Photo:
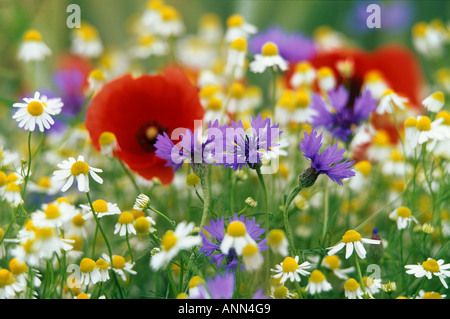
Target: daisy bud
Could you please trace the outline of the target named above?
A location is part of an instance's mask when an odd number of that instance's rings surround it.
[[[140,211],[141,211],[147,207],[151,201],[149,197],[148,196],[144,194],[140,194],[136,199],[133,209]]]
[[[249,197],[247,198],[246,198],[245,202],[248,206],[253,208],[257,206],[257,200],[256,202],[253,198]]]
[[[189,186],[193,186],[197,185],[200,181],[200,179],[196,174],[192,173],[188,175],[186,179],[186,184]]]
[[[394,282],[389,282],[386,284],[382,284],[382,290],[387,293],[391,293],[396,291],[397,287],[396,288],[396,283]]]
[[[422,225],[422,231],[427,234],[432,234],[434,232],[435,228],[430,224],[429,224],[426,223]]]

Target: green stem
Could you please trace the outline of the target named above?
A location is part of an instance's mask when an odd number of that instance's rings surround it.
[[[364,283],[361,271],[359,262],[358,257],[356,253],[354,253],[355,264],[356,266],[359,279],[361,287],[363,291],[364,293],[365,291]]]
[[[427,278],[428,277],[423,277],[423,278],[420,284],[416,290],[415,294],[413,295],[411,299],[415,299],[419,293]]]
[[[147,206],[147,208],[154,212],[165,219],[171,226],[173,228],[175,228],[175,222],[168,218],[166,215],[159,211],[149,206]]]
[[[30,131],[28,135],[28,144],[27,142],[28,148],[28,156],[29,154],[28,161],[28,165],[26,175],[24,179],[24,186],[22,191],[22,195],[21,196],[23,200],[26,190],[30,175],[32,158],[31,149],[31,142],[32,132]]]
[[[296,255],[296,250],[294,244],[292,235],[290,230],[289,217],[288,210],[289,212],[289,207],[295,197],[301,191],[302,187],[298,186],[296,186],[296,187],[291,193],[287,199],[284,208],[284,222],[286,235],[289,243],[290,252],[293,256]]]
[[[201,221],[200,226],[200,230],[205,225],[208,217],[209,207],[210,197],[210,193],[206,178],[206,174],[205,174],[201,176],[200,180],[202,188],[203,194],[203,209]]]
[[[129,239],[128,228],[126,231],[126,240],[130,256],[131,262],[132,263],[134,263],[134,261],[131,247]]]
[[[268,196],[267,187],[266,187],[264,179],[261,172],[260,167],[257,167],[256,170],[262,189],[263,189],[265,206],[265,226],[268,232],[270,227],[269,222],[269,213]]]
[[[120,158],[117,157],[118,162],[119,162],[122,169],[128,177],[132,183],[133,187],[134,187],[136,192],[139,194],[141,194],[142,193],[137,183],[129,170],[125,165]]]

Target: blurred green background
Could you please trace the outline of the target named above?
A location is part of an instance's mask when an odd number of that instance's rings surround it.
[[[351,38],[357,45],[367,49],[373,49],[382,43],[397,42],[411,47],[411,26],[417,21],[429,21],[438,18],[448,23],[450,15],[450,1],[335,1],[271,0],[165,0],[166,4],[172,5],[180,11],[188,33],[196,33],[198,21],[202,14],[212,11],[222,17],[224,25],[227,17],[234,13],[240,13],[251,23],[257,26],[261,32],[270,26],[278,25],[290,32],[299,32],[310,37],[318,26],[327,25]],[[0,0],[0,88],[1,96],[13,97],[20,82],[23,66],[15,57],[24,31],[30,28],[35,28],[42,32],[45,43],[52,49],[54,56],[68,49],[70,44],[70,31],[65,24],[69,14],[65,10],[70,3],[77,3],[81,8],[81,19],[90,23],[97,27],[105,46],[123,46],[129,43],[130,34],[126,30],[131,18],[143,12],[147,0]],[[381,4],[383,21],[384,9],[389,10],[393,4],[403,4],[408,8],[406,21],[396,21],[403,24],[401,28],[388,28],[357,30],[352,24],[355,19],[355,5],[374,3]],[[51,68],[55,59],[45,59],[44,64]]]

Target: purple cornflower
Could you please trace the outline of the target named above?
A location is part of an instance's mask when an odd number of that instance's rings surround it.
[[[222,132],[223,137],[222,142],[222,152],[217,152],[217,147],[214,156],[217,165],[225,165],[225,167],[231,167],[235,171],[245,166],[255,169],[261,164],[261,160],[265,153],[270,151],[275,147],[280,145],[275,142],[279,137],[282,132],[279,129],[279,124],[272,124],[270,118],[265,118],[263,121],[260,113],[256,118],[252,118],[250,122],[250,128],[245,131],[242,121],[236,123],[232,120],[231,127],[224,125],[219,128]]]
[[[76,69],[69,69],[65,70],[61,70],[54,73],[53,79],[54,83],[58,90],[58,93],[64,103],[64,107],[61,114],[72,117],[78,114],[81,110],[86,100],[86,98],[83,93],[83,88],[84,80],[82,72]]]
[[[249,41],[249,46],[250,50],[253,54],[260,53],[264,44],[271,41],[277,45],[280,56],[292,63],[312,58],[316,52],[316,46],[313,40],[306,37],[299,33],[288,33],[278,26],[267,28],[264,32],[259,33],[251,38]]]
[[[319,152],[322,146],[322,134],[318,135],[317,131],[312,130],[310,134],[306,132],[304,133],[304,137],[300,143],[299,141],[299,147],[303,153],[303,154],[311,163],[311,167],[303,172],[299,177],[300,186],[304,187],[308,187],[312,186],[317,178],[319,174],[325,174],[333,181],[342,186],[342,179],[349,178],[356,175],[351,167],[355,162],[347,160],[343,161],[344,157],[342,156],[347,149],[338,149],[338,143],[335,143],[333,146],[329,145],[320,155]]]
[[[229,235],[230,231],[229,227],[225,230],[225,222],[223,216],[220,220],[218,216],[215,222],[212,218],[210,221],[209,226],[202,226],[211,236],[209,239],[203,232],[200,233],[203,245],[199,248],[207,257],[211,257],[210,263],[216,263],[219,268],[225,259],[225,264],[223,267],[226,269],[236,269],[238,265],[237,252],[234,247],[230,248],[226,254],[220,249],[225,238]],[[233,218],[229,218],[229,224],[235,222],[239,222],[245,225],[245,235],[248,235],[249,240],[254,242],[258,247],[259,251],[263,251],[267,249],[267,238],[260,240],[260,236],[265,232],[265,229],[260,228],[260,224],[255,224],[255,218],[250,220],[242,214],[239,218],[235,212]],[[241,265],[241,269],[245,268],[245,266]]]
[[[328,97],[329,105],[326,104],[322,96],[316,93],[313,95],[311,107],[314,113],[312,117],[312,125],[315,127],[323,127],[335,137],[344,142],[349,142],[354,127],[359,125],[364,121],[368,120],[371,113],[376,109],[377,101],[371,95],[370,91],[367,90],[354,100],[353,104],[350,98],[350,94],[342,85],[334,91],[328,92]]]

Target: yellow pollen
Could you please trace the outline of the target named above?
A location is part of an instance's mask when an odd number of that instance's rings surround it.
[[[46,216],[47,219],[54,219],[60,217],[61,213],[58,207],[54,204],[50,203],[47,207],[44,212]]]
[[[86,163],[82,161],[76,161],[71,167],[71,173],[73,176],[77,176],[81,174],[86,174],[88,173],[90,169],[87,163]]]
[[[424,22],[418,22],[413,26],[412,31],[413,36],[418,37],[420,37],[425,36],[425,35],[427,31],[427,24]]]
[[[27,31],[26,31],[23,37],[23,40],[26,41],[34,41],[38,42],[42,41],[42,36],[40,32],[36,30],[32,29]]]
[[[404,158],[403,160],[403,156],[402,154],[399,150],[395,149],[390,153],[390,159],[395,162],[403,162]]]
[[[361,240],[361,235],[357,232],[353,230],[348,230],[344,235],[342,238],[342,240],[344,243],[357,242]]]
[[[321,271],[317,270],[314,270],[310,275],[309,280],[310,282],[317,283],[323,282],[326,279],[324,275]]]
[[[108,211],[108,206],[106,201],[100,199],[95,201],[94,200],[93,205],[94,211],[97,213],[104,213]]]
[[[313,68],[309,62],[298,62],[295,67],[295,71],[300,73],[304,73]]]
[[[39,228],[35,230],[35,234],[36,238],[47,239],[52,237],[53,235],[54,237],[54,230],[50,227],[42,227],[44,228]]]
[[[17,275],[22,274],[26,272],[28,268],[26,264],[27,263],[22,262],[18,259],[17,258],[13,258],[9,263],[9,269],[10,269],[12,274],[15,275]]]
[[[83,258],[80,263],[80,271],[84,273],[89,273],[93,271],[95,269],[96,265],[95,261],[90,258]]]
[[[242,52],[246,52],[247,50],[247,42],[245,39],[241,38],[236,38],[230,45],[230,49],[231,49]]]
[[[287,294],[288,290],[285,286],[280,286],[276,288],[273,294],[275,299],[285,299]]]
[[[349,291],[353,291],[357,290],[360,286],[356,280],[352,278],[351,278],[347,280],[344,286],[344,289]]]
[[[414,127],[415,128],[417,124],[417,120],[415,118],[409,117],[411,118],[407,118],[404,123],[405,128],[410,128]]]
[[[15,278],[13,277],[11,272],[6,269],[1,269],[0,272],[0,288],[11,285],[12,284],[15,282]]]
[[[233,14],[228,18],[226,23],[229,28],[235,27],[239,27],[243,25],[245,21],[244,22],[244,18],[241,15],[237,14]]]
[[[186,179],[186,184],[189,186],[193,186],[197,185],[200,181],[200,178],[194,173],[192,173],[188,175]]]
[[[308,92],[304,89],[301,89],[297,91],[295,95],[295,106],[302,108],[306,108],[310,103],[310,100]]]
[[[117,269],[123,269],[125,266],[125,262],[126,264],[125,258],[119,255],[114,255],[112,259],[114,268]]]
[[[436,260],[432,259],[428,259],[428,260],[422,263],[424,270],[434,273],[439,272],[440,268]]]
[[[397,216],[405,218],[409,218],[411,216],[411,212],[409,208],[402,206],[397,209]]]
[[[40,187],[47,189],[51,187],[51,179],[48,177],[41,177],[38,181],[37,185]]]
[[[255,255],[258,251],[258,247],[255,245],[248,243],[244,248],[242,252],[243,256],[248,257]]]
[[[161,242],[161,244],[164,250],[167,251],[168,251],[177,243],[178,239],[174,232],[172,230],[168,230],[163,236]]]
[[[262,55],[265,56],[274,56],[278,55],[278,48],[274,43],[270,42],[264,44],[262,50]]]
[[[246,233],[246,228],[244,224],[242,222],[238,221],[234,221],[230,223],[227,228],[227,233],[229,236],[236,237],[241,237],[245,235]]]
[[[283,272],[287,273],[288,272],[292,272],[298,269],[298,265],[299,266],[295,259],[291,257],[286,257],[282,263],[282,268]]]
[[[188,285],[190,289],[191,288],[194,288],[205,283],[203,279],[201,277],[197,276],[193,276],[190,280]]]
[[[436,115],[436,119],[442,118],[443,120],[442,124],[448,126],[450,126],[450,114],[449,112],[444,110],[445,111],[441,111]]]
[[[285,232],[279,229],[273,229],[269,232],[268,239],[268,245],[271,246],[276,246],[282,243],[282,242],[285,237]]]
[[[373,144],[379,146],[385,146],[389,144],[390,143],[390,139],[388,134],[386,131],[382,130],[378,130],[374,136],[373,137]]]
[[[422,116],[417,122],[416,127],[419,131],[430,131],[431,129],[431,122],[430,118],[426,116]]]
[[[41,115],[44,111],[44,106],[41,102],[37,101],[31,101],[27,106],[27,110],[29,114],[36,117]]]
[[[163,21],[172,21],[177,20],[179,15],[177,11],[174,7],[170,6],[166,6],[161,9],[161,17]]]
[[[5,188],[5,192],[19,192],[21,191],[19,186],[15,183],[9,183]]]
[[[141,234],[146,233],[149,231],[150,227],[151,226],[149,221],[143,216],[142,216],[140,217],[139,217],[135,220],[134,227],[136,231],[136,232]]]
[[[145,132],[145,135],[148,140],[152,140],[156,138],[159,132],[157,128],[153,126],[151,126],[147,128]]]
[[[371,170],[371,164],[369,161],[363,160],[355,164],[355,169],[361,173],[362,174],[367,178],[370,174]]]
[[[332,256],[327,256],[324,258],[324,262],[327,264],[328,264],[329,268],[333,270],[335,269],[339,269],[340,261],[339,257],[335,255],[330,255]]]
[[[75,215],[72,219],[72,223],[76,226],[80,227],[84,225],[85,224],[85,220],[81,217],[84,215],[80,214]]]
[[[207,109],[209,110],[216,111],[220,111],[222,108],[222,101],[219,99],[215,97],[213,97],[208,101],[207,105]]]
[[[133,215],[129,212],[125,212],[127,211],[124,212],[123,211],[118,220],[118,223],[123,224],[132,224],[134,220],[134,219]]]
[[[318,77],[321,78],[333,76],[333,72],[331,68],[327,67],[320,67],[318,71]]]
[[[97,268],[104,270],[108,268],[109,266],[109,265],[104,259],[100,258],[95,262]]]

